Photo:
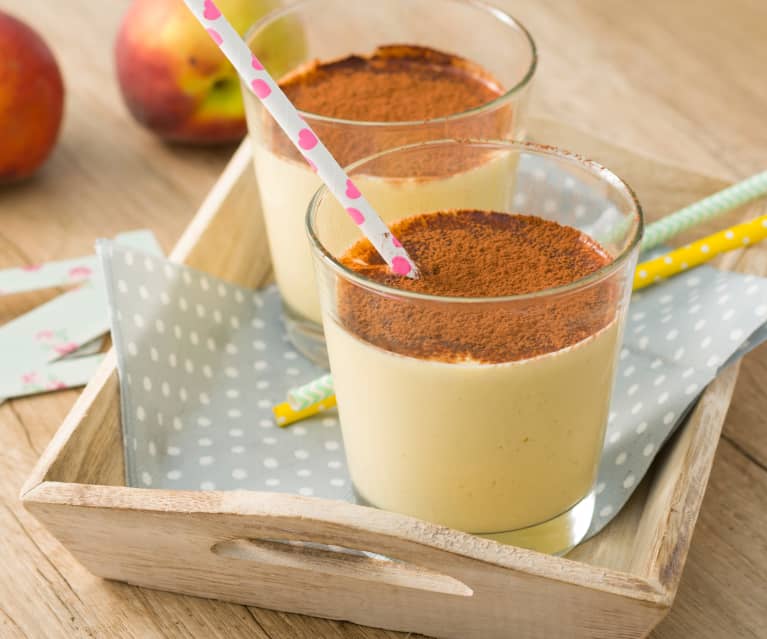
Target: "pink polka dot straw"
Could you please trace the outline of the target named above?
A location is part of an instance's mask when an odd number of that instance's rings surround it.
[[[311,129],[301,117],[293,105],[212,0],[184,0],[187,6],[218,45],[252,91],[261,101],[292,142],[342,205],[352,219],[395,273],[414,278],[419,274],[417,268],[403,247],[391,233],[386,225]]]

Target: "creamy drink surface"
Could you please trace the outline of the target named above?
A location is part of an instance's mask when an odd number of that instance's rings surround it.
[[[592,488],[603,440],[619,335],[614,285],[603,281],[564,295],[526,301],[460,304],[386,296],[346,281],[338,285],[335,318],[326,312],[324,326],[351,477],[360,496],[373,505],[475,533],[494,533],[534,525],[563,513],[584,498]],[[483,211],[450,211],[414,216],[391,227],[421,269],[419,281],[393,276],[366,240],[356,242],[339,261],[364,277],[392,287],[443,297],[493,297],[525,294],[574,282],[611,262],[601,247],[575,229],[535,217]]]
[[[342,166],[364,157],[405,144],[447,137],[502,138],[510,128],[511,112],[507,109],[447,126],[438,120],[489,103],[504,92],[497,82],[479,66],[451,55],[420,47],[398,45],[381,47],[369,56],[353,55],[340,60],[304,65],[281,80],[280,85],[299,110],[337,120],[329,121],[312,120],[310,124]],[[298,314],[319,324],[320,311],[304,220],[309,200],[322,183],[263,112],[247,108],[250,130],[264,131],[257,139],[252,134],[255,168],[276,278],[285,304]],[[502,162],[484,162],[479,165],[426,166],[407,176],[421,179],[397,179],[396,175],[370,180],[356,175],[355,182],[385,220],[398,218],[403,215],[400,204],[416,196],[424,203],[424,211],[447,207],[458,189],[483,192],[489,184],[500,184],[509,167],[507,158]],[[502,208],[507,202],[489,194],[487,208]],[[403,122],[402,126],[384,128],[364,123]]]

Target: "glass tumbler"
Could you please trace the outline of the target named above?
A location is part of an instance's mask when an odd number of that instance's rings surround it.
[[[411,143],[450,137],[514,139],[524,138],[527,99],[536,64],[535,45],[525,28],[504,12],[472,0],[380,0],[354,3],[343,0],[302,0],[275,12],[254,24],[245,39],[273,76],[279,79],[315,60],[329,61],[355,54],[370,54],[380,45],[403,44],[428,47],[466,59],[493,76],[506,92],[483,106],[428,121],[359,121],[332,118],[302,111],[302,115],[342,166],[383,150]],[[304,214],[309,201],[320,182],[255,97],[243,87],[247,117],[261,202],[275,275],[283,301],[284,318],[291,341],[303,353],[319,364],[327,365],[319,307],[309,249],[303,227]]]
[[[306,219],[322,306],[322,316],[350,476],[360,502],[502,541],[551,553],[565,553],[584,537],[593,516],[595,478],[601,454],[615,372],[642,229],[642,211],[631,189],[608,169],[566,151],[519,142],[442,140],[396,148],[362,160],[348,168],[354,180],[386,222],[443,209],[487,210],[534,215],[579,229],[600,244],[610,261],[594,273],[567,284],[525,294],[490,298],[450,297],[417,293],[378,283],[344,266],[339,259],[361,236],[358,229],[323,186],[312,199]],[[442,331],[447,322],[460,322],[460,326],[487,325],[487,317],[513,326],[515,341],[542,340],[545,344],[532,355],[523,354],[495,363],[424,356],[422,345],[436,339],[444,349],[453,347]],[[508,346],[508,339],[490,329],[476,338],[489,348]],[[453,172],[424,176],[419,169],[428,161]],[[566,329],[566,341],[549,346],[545,336]],[[366,323],[373,313],[387,320],[371,331]]]

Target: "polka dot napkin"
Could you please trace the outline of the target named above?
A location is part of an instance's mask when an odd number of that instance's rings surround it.
[[[281,430],[274,424],[270,407],[284,400],[287,390],[324,372],[297,354],[286,340],[280,318],[280,299],[274,287],[255,292],[235,287],[185,267],[105,241],[98,245],[107,281],[120,380],[127,481],[130,486],[189,489],[245,489],[287,492],[353,501],[335,411]],[[724,362],[743,353],[748,336],[751,346],[767,335],[754,332],[767,321],[767,280],[702,267],[634,295],[631,304],[597,488],[597,507],[589,535],[598,532],[622,507],[646,472],[656,453]]]
[[[107,273],[114,342],[116,348],[120,378],[127,481],[132,486],[212,490],[241,488],[288,492],[352,500],[336,413],[285,429],[275,426],[270,407],[284,400],[288,389],[325,372],[294,352],[282,328],[279,295],[274,287],[254,293],[169,262],[103,242],[98,247]]]
[[[601,530],[627,501],[661,446],[683,420],[706,385],[712,381],[720,367],[734,361],[767,337],[767,279],[720,271],[707,266],[703,266],[632,295],[613,395],[603,455],[596,487],[596,509],[589,536]]]

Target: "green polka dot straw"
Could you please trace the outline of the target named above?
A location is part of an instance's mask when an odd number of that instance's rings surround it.
[[[655,247],[681,232],[697,225],[702,222],[725,213],[755,199],[767,194],[767,171],[764,171],[665,217],[647,226],[642,244],[642,250],[647,250]]]

